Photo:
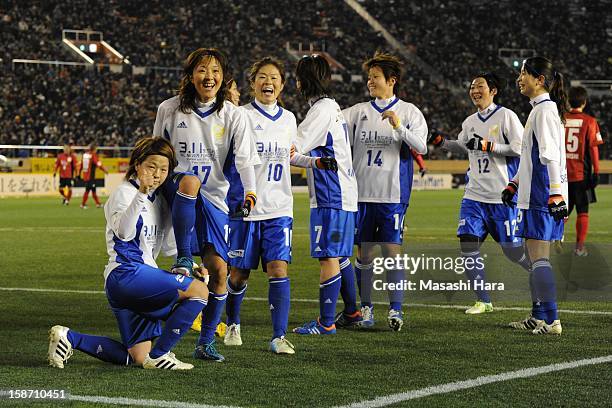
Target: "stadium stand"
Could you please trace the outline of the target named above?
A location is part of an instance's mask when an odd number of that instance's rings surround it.
[[[287,43],[315,44],[316,49],[324,49],[347,68],[339,73],[344,81],[335,81],[335,96],[342,107],[368,98],[364,82],[353,82],[351,75],[362,75],[361,62],[377,49],[389,49],[387,42],[344,2],[328,0],[304,1],[297,6],[292,2],[259,0],[228,2],[217,0],[202,2],[196,6],[186,1],[173,2],[164,0],[120,2],[37,0],[29,1],[5,0],[0,5],[0,32],[6,45],[0,51],[3,81],[0,85],[0,144],[58,145],[67,140],[83,145],[95,139],[100,145],[129,145],[140,136],[151,132],[156,106],[176,91],[179,79],[177,70],[149,69],[143,74],[132,73],[132,67],[177,67],[190,51],[201,46],[215,46],[229,53],[233,75],[241,86],[243,95],[248,94],[246,71],[251,61],[263,55],[273,55],[287,62],[287,69],[291,73],[294,61],[286,50]],[[611,79],[612,70],[608,53],[612,31],[605,31],[610,19],[603,18],[611,1],[566,0],[538,20],[522,14],[519,19],[515,2],[500,0],[492,13],[489,5],[473,1],[444,0],[427,3],[390,0],[361,0],[361,4],[405,46],[437,70],[457,89],[466,89],[472,76],[485,69],[495,69],[512,80],[517,73],[497,57],[499,47],[531,48],[562,63],[569,79]],[[457,132],[462,121],[473,109],[465,91],[457,92],[429,80],[429,75],[413,64],[407,64],[401,97],[416,104],[424,113],[429,125],[453,134]],[[88,29],[103,31],[105,39],[133,64],[117,73],[101,66],[83,67],[13,64],[15,58],[75,62],[80,58],[61,43],[62,29]],[[611,96],[609,92],[591,99],[590,112],[598,118],[603,134],[609,129]],[[284,95],[285,103],[300,119],[305,112],[305,104],[297,99],[291,74]],[[527,102],[510,88],[502,102],[519,112],[528,112]],[[601,158],[612,158],[612,149],[604,147]],[[520,28],[507,22],[520,20]],[[541,36],[528,34],[541,31]]]

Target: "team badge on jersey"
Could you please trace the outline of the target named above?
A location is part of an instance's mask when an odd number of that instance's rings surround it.
[[[214,138],[216,143],[222,143],[225,129],[224,127],[217,124],[213,124],[212,127],[211,132]]]
[[[492,137],[496,138],[498,137],[500,132],[499,130],[499,126],[497,123],[489,128],[489,136]]]

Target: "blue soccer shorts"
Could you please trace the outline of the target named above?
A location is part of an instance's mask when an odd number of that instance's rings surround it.
[[[355,244],[360,246],[362,242],[380,242],[401,244],[403,240],[403,227],[405,215],[408,205],[399,203],[379,203],[359,202],[358,207],[355,234]]]
[[[179,290],[186,291],[193,279],[182,275],[176,275],[145,264],[132,264],[118,266],[110,273],[106,281],[105,288],[108,300],[117,320],[123,344],[129,348],[139,343],[159,337],[161,333],[161,320],[166,320],[172,311],[179,298]]]
[[[355,225],[355,212],[350,212],[342,210],[330,208],[311,208],[310,221],[311,251],[311,257],[316,258],[339,257],[351,257],[353,252]]]
[[[518,229],[517,235],[526,239],[531,239],[549,241],[561,240],[564,232],[564,224],[563,220],[555,221],[553,217],[549,214],[548,210],[530,209],[520,209],[519,211],[522,216],[519,216]]]
[[[258,269],[260,258],[265,272],[267,262],[279,260],[291,263],[291,243],[293,219],[285,216],[266,220],[252,221],[245,221],[237,219],[230,220],[230,240],[229,265],[242,269]]]
[[[461,203],[457,236],[464,235],[473,235],[484,241],[488,234],[498,243],[520,243],[522,240],[516,234],[519,222],[518,210],[503,204],[495,204],[485,203],[464,198]]]

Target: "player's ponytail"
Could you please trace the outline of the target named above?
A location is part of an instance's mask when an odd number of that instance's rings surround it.
[[[565,122],[565,115],[568,111],[568,99],[565,87],[563,74],[554,68],[552,63],[549,59],[539,56],[524,59],[523,67],[529,74],[536,78],[543,76],[544,78],[544,87],[547,92],[549,92],[551,99],[557,104],[557,110],[562,122]]]
[[[564,124],[565,122],[565,114],[568,113],[568,98],[565,87],[564,78],[563,74],[557,71],[554,71],[553,76],[553,80],[551,86],[550,92],[551,98],[556,103],[558,112],[561,119]]]

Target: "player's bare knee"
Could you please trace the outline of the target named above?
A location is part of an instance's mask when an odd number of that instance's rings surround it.
[[[199,180],[196,176],[190,175],[184,175],[181,179],[179,183],[179,191],[182,193],[187,194],[192,196],[196,196],[198,194],[201,184]]]
[[[234,286],[235,287],[241,287],[247,283],[250,275],[250,270],[246,269],[242,269],[231,266],[229,279]]]
[[[272,261],[267,264],[266,271],[268,278],[282,278],[287,277],[287,262],[283,261]]]
[[[199,280],[193,280],[189,287],[187,292],[188,298],[196,298],[207,299],[209,294],[209,290],[205,283]]]

